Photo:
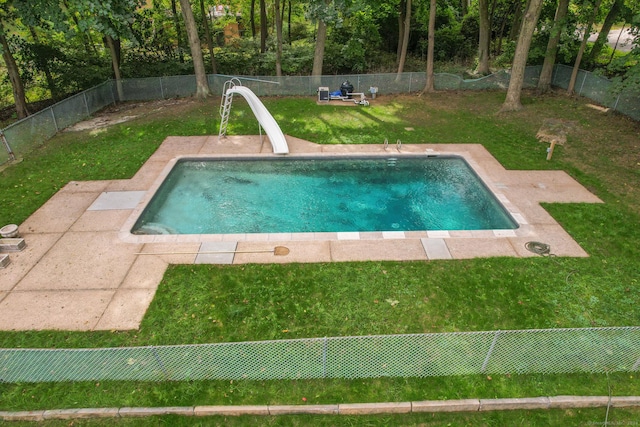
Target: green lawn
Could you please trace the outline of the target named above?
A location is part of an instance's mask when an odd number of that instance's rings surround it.
[[[428,262],[382,262],[232,266],[180,265],[169,268],[138,332],[0,332],[2,347],[100,347],[199,343],[351,335],[569,327],[638,325],[640,266],[640,169],[639,124],[618,115],[605,115],[586,106],[583,100],[554,96],[524,95],[525,110],[511,114],[496,114],[505,95],[499,91],[415,96],[381,97],[369,107],[319,106],[310,98],[269,98],[264,101],[286,134],[324,144],[380,143],[400,139],[404,143],[481,143],[508,169],[564,169],[604,200],[606,204],[553,204],[544,206],[591,256],[587,258],[497,258]],[[111,406],[163,406],[217,404],[284,404],[319,403],[537,396],[567,394],[639,394],[640,388],[635,374],[619,373],[607,375],[539,375],[315,381],[230,381],[155,383],[0,384],[0,410]],[[151,113],[94,135],[87,132],[64,132],[0,174],[0,224],[20,223],[69,180],[120,179],[130,178],[167,136],[217,134],[217,99],[203,103],[196,102]],[[605,409],[563,411],[519,411],[496,414],[418,415],[387,417],[340,418],[340,423],[355,425],[577,425],[604,421]],[[566,146],[557,148],[552,161],[545,161],[547,145],[537,142],[535,134],[545,118],[565,119],[573,123]],[[256,134],[258,125],[247,107],[240,102],[233,106],[229,134]],[[248,425],[304,425],[312,422],[303,416],[280,419],[210,419],[210,423]],[[637,420],[639,411],[611,410],[609,421]],[[165,416],[153,421],[158,424],[194,422]],[[335,417],[312,418],[314,425],[336,424]],[[399,301],[393,307],[386,299]]]

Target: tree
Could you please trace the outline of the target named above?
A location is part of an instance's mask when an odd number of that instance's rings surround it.
[[[568,86],[567,93],[570,95],[574,94],[575,86],[580,65],[582,57],[584,53],[591,30],[593,24],[597,16],[601,0],[596,0],[593,12],[587,23],[585,27],[583,38],[576,58],[572,72]]]
[[[435,92],[434,83],[434,52],[435,30],[436,8],[436,0],[430,0],[429,22],[428,37],[427,59],[426,82],[423,92]]]
[[[265,54],[266,50],[266,44],[268,33],[268,24],[265,0],[260,0],[260,52]]]
[[[180,0],[180,4],[189,42],[196,80],[196,98],[200,99],[204,99],[210,95],[210,91],[206,74],[198,32],[193,13],[189,0]]]
[[[411,16],[412,0],[405,0],[406,8],[403,15],[404,15],[404,21],[402,25],[402,40],[400,44],[398,67],[396,82],[400,81],[406,59],[407,52],[409,40]]]
[[[21,79],[19,70],[14,58],[5,34],[4,26],[4,22],[0,19],[0,45],[2,49],[2,55],[11,84],[18,119],[26,118],[29,114],[26,102],[24,87]]]
[[[552,75],[562,31],[568,11],[570,0],[559,0],[555,15],[554,22],[550,32],[550,37],[547,45],[546,52],[542,68],[537,87],[540,93],[545,93],[549,91],[551,86]]]
[[[282,17],[280,13],[280,0],[274,0],[274,11],[276,27],[276,76],[282,76],[282,43],[283,45],[282,36]]]
[[[530,0],[523,18],[514,56],[509,84],[505,100],[500,111],[503,112],[516,111],[522,109],[521,98],[521,93],[529,50],[534,31],[541,11],[543,0]]]
[[[331,5],[331,0],[314,0],[310,2],[310,14],[311,18],[317,21],[317,30],[312,71],[311,76],[321,76],[322,74],[327,32],[327,21],[331,21],[334,10]],[[319,83],[319,79],[315,79],[314,84]]]
[[[217,67],[214,52],[214,47],[210,29],[209,24],[209,14],[205,11],[205,7],[204,0],[200,0],[200,10],[202,17],[203,24],[205,32],[205,36],[209,50],[210,55],[211,67],[213,74],[217,74]]]
[[[490,26],[489,11],[488,0],[479,0],[478,4],[479,6],[479,32],[478,55],[478,64],[475,72],[484,75],[489,74],[489,58],[490,36],[491,31]]]
[[[614,1],[604,21],[597,38],[591,50],[587,59],[589,63],[594,63],[608,40],[608,35],[612,27],[616,22],[624,6],[624,0],[614,0]]]
[[[110,54],[119,99],[123,100],[123,95],[120,67],[120,40],[123,38],[133,38],[130,22],[133,20],[135,10],[140,6],[142,0],[73,0],[69,1],[70,13],[80,17],[78,21],[81,29],[91,29],[103,34],[105,42]]]
[[[52,50],[42,43],[35,28],[30,25],[29,27],[29,31],[34,42],[33,46],[35,51],[33,57],[37,69],[42,70],[45,76],[50,93],[53,100],[58,100],[61,95],[58,90],[52,73],[49,64],[49,55],[45,54]]]
[[[177,9],[177,5],[176,0],[171,0],[171,8],[174,25],[176,33],[177,41],[177,48],[180,62],[183,63],[184,61],[184,55],[182,49],[182,42],[183,40],[181,27]]]
[[[251,0],[250,7],[250,25],[252,33],[252,37],[255,41],[256,34],[255,15],[255,0]]]
[[[105,35],[105,43],[108,48],[112,62],[112,68],[113,68],[116,85],[116,88],[119,100],[124,100],[124,93],[122,85],[122,79],[120,69],[120,64],[119,55],[117,51],[116,44],[114,40],[110,35]]]

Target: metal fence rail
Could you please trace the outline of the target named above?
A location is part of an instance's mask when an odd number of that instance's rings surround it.
[[[570,373],[579,372],[597,373],[638,371],[640,363],[640,327],[613,327],[605,328],[520,330],[498,331],[320,338],[194,345],[83,349],[0,349],[0,382],[44,382],[122,380],[163,381],[248,379],[253,380],[336,378],[421,377],[480,374]]]
[[[4,149],[0,149],[0,165],[16,156],[20,156],[45,142],[59,131],[80,121],[111,104],[117,101],[115,82],[109,81],[71,97],[0,130]],[[315,96],[318,86],[325,86],[336,90],[347,79],[353,84],[355,92],[368,93],[371,87],[377,87],[382,94],[408,93],[422,90],[427,82],[424,71],[400,74],[372,74],[321,76],[248,77],[243,83],[259,96]],[[123,98],[119,101],[145,101],[192,96],[196,91],[196,84],[194,75],[130,79],[122,80]],[[577,78],[576,93],[615,110],[636,120],[640,120],[640,98],[637,93],[613,94],[611,81],[586,71],[580,71]],[[444,73],[436,74],[434,83],[436,90],[471,90],[504,89],[508,87],[510,73],[501,71],[478,79],[464,79],[456,75]],[[567,89],[572,68],[558,64],[554,71],[552,85]],[[541,66],[531,66],[526,69],[524,87],[536,87]],[[221,75],[208,75],[208,81],[213,93],[220,93],[224,83],[231,76]]]

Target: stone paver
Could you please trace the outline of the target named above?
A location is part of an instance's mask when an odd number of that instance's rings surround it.
[[[421,242],[427,255],[428,259],[432,260],[441,259],[452,259],[451,254],[447,246],[445,239],[423,238]]]
[[[245,251],[249,253],[237,253],[234,259],[234,264],[253,263],[288,263],[297,262],[301,263],[320,262],[331,262],[330,246],[330,242],[324,241],[269,241],[267,242],[239,242],[237,248],[240,251]],[[266,250],[271,251],[280,246],[290,249],[288,255],[277,255],[272,252],[259,252],[251,253],[251,251],[259,251]]]
[[[458,400],[442,400],[416,401],[412,402],[412,412],[474,412],[479,410],[480,406],[480,399],[460,399]]]
[[[37,290],[24,292],[12,292],[0,302],[0,330],[37,330],[50,329],[73,330],[92,330],[103,314],[114,294],[114,291],[106,290],[60,291],[42,291]]]
[[[531,410],[532,409],[550,409],[550,402],[548,397],[532,397],[530,398],[512,398],[490,399],[480,399],[480,411],[508,410],[523,409]]]
[[[118,417],[119,408],[79,408],[77,409],[70,409],[48,410],[44,411],[43,418],[47,420],[52,419],[82,419],[105,418],[111,418]]]
[[[116,232],[67,232],[49,251],[41,260],[21,281],[14,289],[20,291],[33,290],[116,289],[123,280],[136,258],[134,253],[138,252],[142,245],[129,244],[120,242]]]
[[[119,231],[123,223],[131,214],[132,210],[121,210],[93,211],[88,210],[82,214],[74,224],[70,227],[70,231]]]
[[[170,414],[188,416],[194,415],[194,407],[123,407],[125,408],[120,408],[118,413],[120,417],[138,417],[157,416]]]
[[[155,289],[118,289],[109,304],[106,308],[102,316],[94,328],[96,330],[132,330],[138,328],[147,309],[155,295]]]
[[[9,264],[0,270],[0,329],[64,329],[77,330],[137,328],[169,264],[214,262],[239,264],[244,263],[337,262],[344,261],[458,259],[493,256],[525,257],[538,256],[523,249],[527,241],[539,241],[551,245],[551,252],[559,256],[589,256],[538,203],[544,202],[600,203],[599,199],[562,171],[508,171],[482,146],[475,144],[411,144],[401,146],[401,153],[444,154],[462,155],[520,224],[516,230],[376,232],[342,233],[301,233],[139,236],[129,232],[138,215],[178,156],[234,156],[247,154],[271,157],[271,145],[265,136],[231,136],[218,140],[218,136],[169,137],[130,180],[69,182],[19,227],[26,244],[25,250],[11,253]],[[316,154],[340,156],[361,153],[376,155],[398,155],[397,147],[391,143],[385,152],[383,144],[347,145],[320,145],[286,136],[292,154]],[[202,254],[216,248],[232,248],[239,252],[234,254]],[[282,256],[260,251],[272,249],[277,246],[289,248],[289,254]],[[165,254],[140,255],[141,251]]]
[[[384,240],[334,241],[331,242],[331,259],[338,262],[345,261],[387,260],[398,261],[405,260],[427,260],[427,255],[419,239],[413,239],[409,240],[405,239],[390,240],[382,239]]]
[[[89,206],[88,211],[113,210],[134,209],[146,194],[146,191],[112,191],[110,192],[102,192],[94,202]]]
[[[195,264],[233,264],[234,253],[237,249],[237,242],[229,241],[231,242],[203,242],[195,259]]]
[[[22,224],[20,226],[21,233],[47,233],[66,232],[73,224],[86,210],[95,199],[99,193],[87,192],[66,192],[62,191],[57,193]]]
[[[0,254],[0,268],[3,269],[7,268],[9,265],[11,261],[9,254]]]
[[[517,254],[510,242],[506,239],[492,238],[452,238],[446,240],[446,244],[453,259],[462,259],[484,257],[516,256]]]
[[[22,234],[28,246],[22,251],[11,254],[12,263],[0,271],[0,290],[8,291],[14,288],[18,283],[39,261],[53,246],[63,235],[62,233],[41,233],[33,234]]]
[[[327,415],[334,415],[339,413],[339,405],[335,404],[329,404],[325,405],[269,405],[269,415],[281,415],[304,414]]]
[[[549,398],[551,410],[552,409],[583,408],[608,406],[609,402],[609,396],[555,396]]]
[[[386,402],[382,403],[365,403],[343,404],[339,404],[339,413],[342,415],[364,415],[369,414],[392,413],[407,413],[411,412],[411,402]]]
[[[247,405],[243,406],[196,406],[194,409],[194,416],[231,416],[254,415],[269,415],[269,407],[266,405]]]

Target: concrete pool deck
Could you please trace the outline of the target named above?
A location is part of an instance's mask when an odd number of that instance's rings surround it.
[[[602,203],[599,199],[563,171],[520,171],[504,169],[490,153],[479,144],[404,144],[401,153],[456,154],[464,157],[521,226],[515,230],[383,232],[349,233],[306,233],[137,236],[128,232],[136,216],[168,170],[166,165],[175,157],[183,155],[271,155],[271,144],[257,136],[228,137],[221,141],[215,136],[169,137],[130,180],[70,182],[20,225],[20,233],[28,245],[23,251],[9,253],[10,263],[0,270],[0,330],[118,330],[137,329],[169,264],[215,263],[221,264],[366,261],[370,260],[429,260],[503,256],[508,257],[538,256],[525,249],[525,242],[537,241],[549,244],[553,253],[559,256],[584,257],[589,256],[541,206],[540,202],[561,203]],[[384,145],[320,145],[287,136],[291,154],[385,154]],[[273,250],[276,245],[291,249],[287,256],[275,255],[271,252],[251,252]],[[386,155],[397,155],[396,146],[389,146]],[[209,253],[218,251],[239,251],[244,253]],[[141,253],[169,253],[173,254],[157,255],[141,255]]]

